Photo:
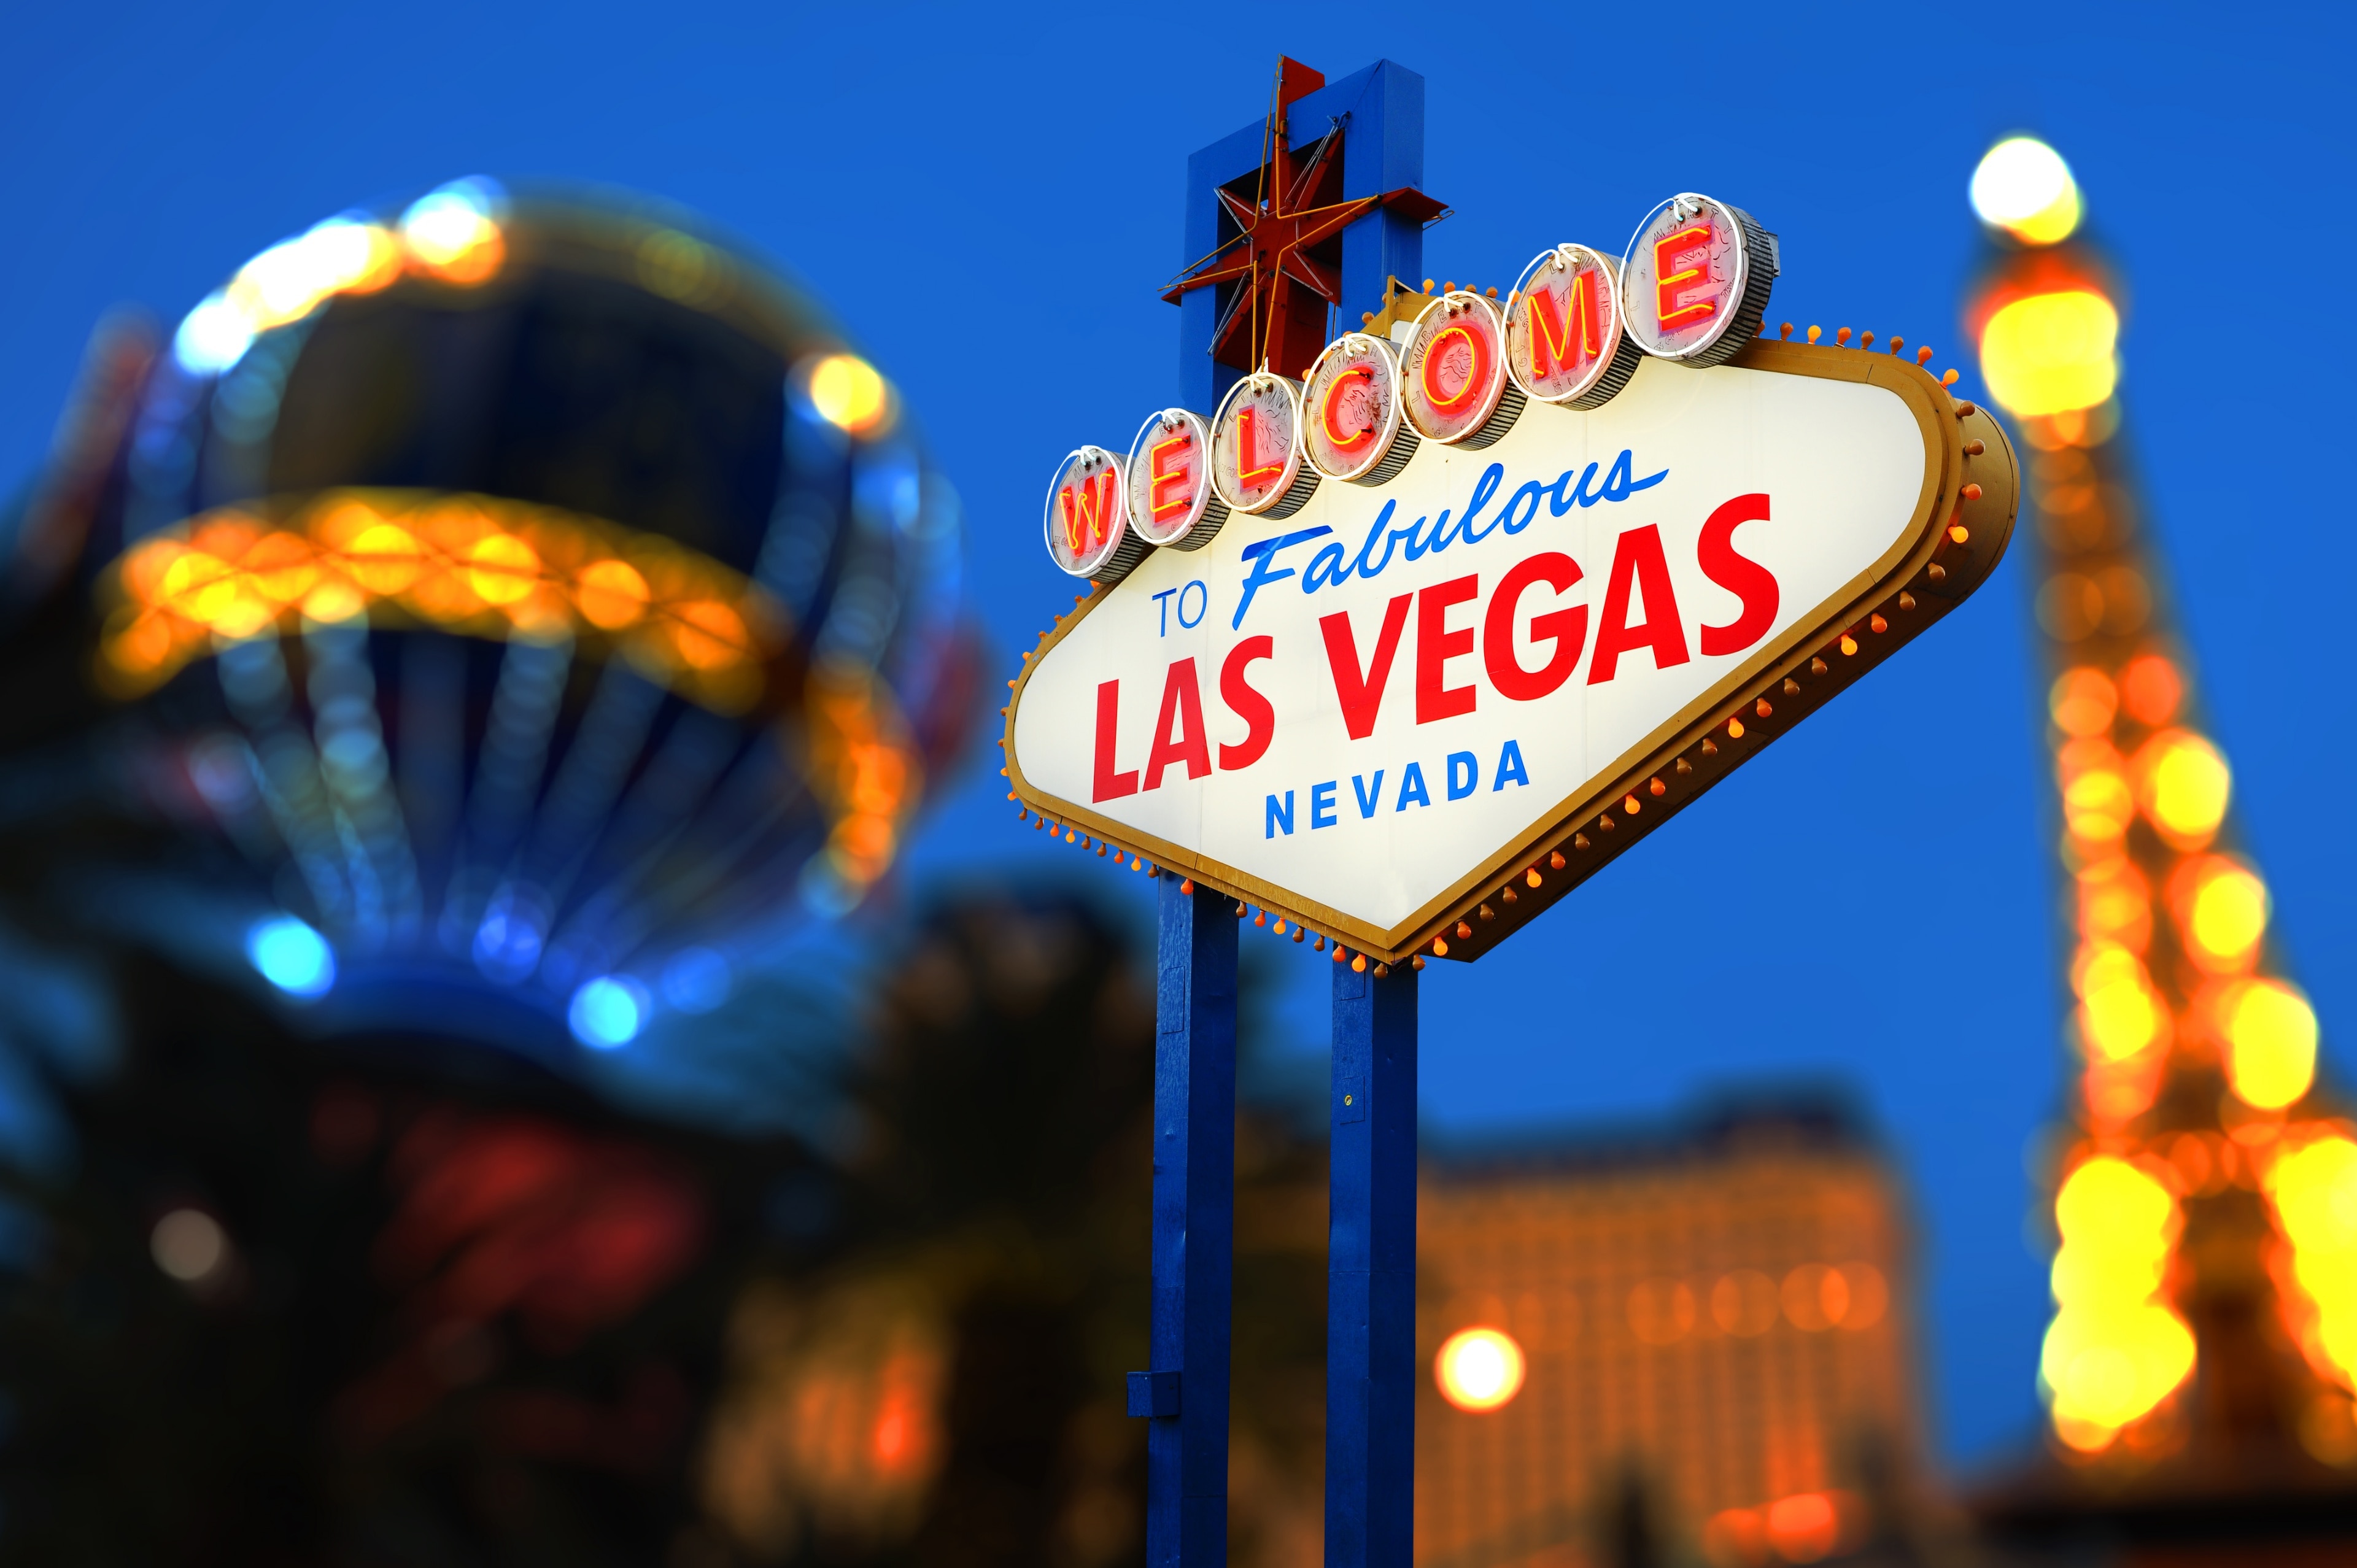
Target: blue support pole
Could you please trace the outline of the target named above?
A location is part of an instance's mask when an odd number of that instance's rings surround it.
[[[1214,892],[1183,894],[1167,871],[1159,884],[1159,971],[1154,1163],[1152,1370],[1129,1374],[1129,1412],[1148,1418],[1148,1568],[1219,1568],[1224,1564],[1233,1192],[1236,923],[1232,902]],[[1327,1462],[1326,1562],[1336,1568],[1410,1568],[1412,1550],[1415,1219],[1416,974],[1405,966],[1383,979],[1335,964]],[[1424,81],[1420,75],[1386,59],[1297,99],[1288,114],[1296,150],[1341,126],[1345,198],[1423,185]],[[1382,307],[1387,277],[1420,284],[1421,225],[1385,209],[1357,221],[1343,232],[1340,328]],[[1260,166],[1265,124],[1256,121],[1189,157],[1182,265],[1192,267],[1234,232],[1214,193]],[[1180,402],[1208,416],[1239,373],[1208,353],[1221,302],[1208,287],[1184,295],[1179,342]]]
[[[1329,1568],[1410,1568],[1413,1537],[1416,1214],[1417,971],[1404,964],[1383,978],[1336,964],[1333,983],[1325,1562]]]
[[[1148,1418],[1146,1547],[1149,1568],[1224,1568],[1226,1545],[1233,1200],[1238,923],[1231,899],[1205,888],[1182,893],[1180,877],[1166,870],[1159,878],[1157,1023],[1154,1103],[1151,1369],[1128,1376],[1128,1412]]]

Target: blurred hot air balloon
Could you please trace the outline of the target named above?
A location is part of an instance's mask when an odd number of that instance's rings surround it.
[[[609,196],[529,195],[479,177],[321,223],[256,255],[164,335],[126,316],[102,325],[48,467],[0,520],[0,1423],[37,1478],[5,1489],[8,1555],[158,1562],[377,1556],[391,1539],[422,1560],[654,1562],[694,1547],[688,1466],[730,1294],[752,1257],[783,1266],[829,1243],[834,1177],[807,1138],[840,1104],[842,976],[780,958],[873,895],[980,704],[978,648],[959,600],[960,517],[899,395],[804,293],[679,214]]]
[[[184,969],[264,983],[307,1033],[453,1034],[551,1063],[630,1043],[663,1010],[704,1011],[726,996],[734,972],[794,926],[855,908],[892,865],[926,789],[963,743],[979,662],[958,609],[960,515],[897,393],[802,293],[678,215],[604,197],[533,196],[469,177],[380,210],[338,215],[254,256],[162,341],[122,323],[102,328],[50,471],[1,526],[0,841],[6,896],[165,950]]]

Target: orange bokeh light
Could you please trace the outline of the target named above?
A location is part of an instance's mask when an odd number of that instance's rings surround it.
[[[2112,943],[2141,955],[2150,942],[2152,915],[2150,887],[2142,872],[2124,854],[2113,854],[2084,866],[2076,876],[2079,932],[2084,943]]]
[[[603,629],[615,630],[633,624],[643,616],[652,594],[644,576],[626,562],[609,559],[594,562],[580,573],[575,599],[584,618]]]
[[[1824,1492],[1809,1492],[1781,1498],[1765,1509],[1766,1532],[1770,1544],[1784,1561],[1796,1563],[1814,1562],[1831,1554],[1841,1541],[1840,1516],[1834,1498]]]
[[[2050,713],[2058,727],[2075,738],[2100,736],[2109,731],[2119,704],[2119,693],[2111,679],[2101,671],[2088,666],[2068,671],[2054,682],[2050,694]]]
[[[102,641],[101,665],[111,684],[124,691],[144,690],[212,650],[216,638],[242,639],[295,627],[295,616],[316,624],[350,620],[383,605],[447,629],[496,637],[562,638],[571,630],[608,632],[658,679],[678,679],[690,697],[729,713],[758,700],[780,617],[732,570],[661,540],[640,540],[597,520],[519,503],[391,491],[330,491],[281,524],[224,508],[133,547],[120,562],[112,584],[124,601]],[[662,563],[658,582],[623,558],[627,553]]]
[[[597,518],[491,498],[374,489],[324,491],[276,522],[222,508],[133,546],[116,564],[102,591],[115,597],[102,631],[97,672],[117,695],[147,692],[229,640],[382,616],[394,626],[422,624],[459,635],[554,640],[597,633],[650,679],[718,714],[741,714],[759,702],[791,636],[788,617],[755,585],[727,566],[659,536],[631,534]],[[865,888],[889,869],[923,784],[920,756],[888,688],[862,668],[814,671],[809,679],[810,779],[835,815],[823,860],[846,886]]]
[[[2183,696],[2182,682],[2172,661],[2158,654],[2147,654],[2131,660],[2121,672],[2119,686],[2122,701],[2130,716],[2147,726],[2158,726],[2170,722],[2176,715]]]

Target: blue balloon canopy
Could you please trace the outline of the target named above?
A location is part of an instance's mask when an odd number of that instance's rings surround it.
[[[51,470],[0,527],[1,651],[30,697],[0,723],[0,832],[29,877],[16,886],[193,964],[258,980],[315,1031],[457,1035],[547,1058],[627,1045],[664,1011],[704,1013],[726,1001],[735,970],[794,930],[850,911],[888,874],[927,788],[960,750],[979,700],[978,657],[959,601],[960,513],[893,385],[849,348],[813,300],[681,215],[604,196],[522,193],[474,177],[381,211],[344,213],[261,252],[164,338],[119,322],[102,328]]]

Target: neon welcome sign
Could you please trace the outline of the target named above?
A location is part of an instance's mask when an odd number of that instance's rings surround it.
[[[1057,467],[1043,521],[1051,558],[1092,588],[1030,655],[1013,686],[1005,741],[1012,797],[1058,832],[1228,892],[1362,964],[1478,957],[1952,607],[1988,575],[2010,535],[2018,482],[2013,451],[1995,422],[1897,353],[1760,336],[1781,258],[1776,240],[1738,207],[1687,192],[1648,212],[1620,256],[1566,242],[1534,256],[1504,300],[1468,289],[1399,293],[1366,328],[1330,341],[1298,382],[1264,369],[1238,379],[1211,415],[1172,407],[1148,416],[1125,449],[1082,446]]]

